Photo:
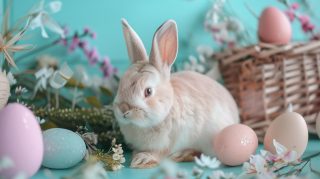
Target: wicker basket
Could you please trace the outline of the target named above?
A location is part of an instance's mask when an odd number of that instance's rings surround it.
[[[254,129],[257,134],[260,141],[263,139],[265,132],[272,120],[285,111],[290,103],[293,105],[293,110],[303,115],[308,125],[309,131],[315,133],[315,122],[320,110],[320,42],[317,41],[304,44],[299,43],[282,46],[276,46],[268,44],[260,44],[239,49],[231,49],[219,54],[215,54],[213,58],[219,60],[220,69],[226,86],[230,91],[236,100],[239,107],[242,123],[248,125]]]

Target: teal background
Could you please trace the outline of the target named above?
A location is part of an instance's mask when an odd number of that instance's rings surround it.
[[[114,66],[120,69],[120,73],[123,73],[128,66],[129,62],[121,28],[120,19],[123,17],[127,19],[140,36],[149,52],[152,37],[154,32],[158,26],[168,19],[172,19],[176,20],[179,30],[179,48],[178,63],[187,59],[189,55],[195,54],[195,48],[201,44],[210,45],[218,51],[219,49],[217,45],[212,39],[209,33],[204,30],[203,23],[207,11],[211,6],[213,1],[209,0],[106,0],[62,0],[63,4],[61,11],[53,16],[60,24],[69,26],[70,31],[82,31],[83,27],[88,26],[97,33],[97,39],[91,41],[99,50],[102,55],[108,55],[111,59]],[[257,42],[256,36],[258,19],[253,16],[248,10],[246,6],[249,6],[256,14],[260,14],[263,9],[268,6],[276,6],[283,10],[285,7],[275,0],[230,0],[226,2],[226,6],[229,12],[240,19],[249,31],[249,39],[248,44]],[[70,54],[62,47],[58,47],[44,52],[58,57],[72,65],[82,64],[87,66],[87,61],[80,51]],[[139,170],[126,168],[117,172],[113,172],[109,173],[110,178],[147,178],[157,169]],[[26,14],[28,11],[38,0],[13,0],[12,13],[11,22]],[[41,38],[39,29],[33,31],[28,31],[25,38],[22,43],[28,43],[32,44],[36,47],[46,44],[57,38],[56,34],[49,33],[50,39]],[[302,32],[298,23],[296,21],[293,25],[293,41],[304,41],[308,38]],[[313,18],[313,22],[320,22],[319,0],[309,0],[312,9],[316,16]],[[319,141],[320,140],[316,139],[309,142],[308,149],[306,154],[311,154],[320,150]],[[68,170],[52,170],[54,174],[55,178],[68,174],[76,168]],[[18,63],[20,69],[28,68],[35,56]],[[195,163],[185,163],[179,165],[190,172]],[[97,67],[92,66],[88,66],[88,70],[94,74],[101,75]],[[223,170],[239,173],[241,167],[228,167]],[[33,178],[37,179],[45,177],[43,168]],[[319,157],[314,160],[313,165],[319,170],[320,162]],[[8,0],[1,0],[0,7],[2,10],[8,4]],[[16,57],[23,54],[19,52]],[[318,178],[314,174],[313,177]]]
[[[206,12],[212,5],[213,0],[119,0],[62,0],[63,3],[62,10],[53,16],[60,24],[69,26],[70,31],[82,31],[83,27],[88,26],[98,34],[97,39],[91,42],[97,46],[102,55],[108,55],[111,59],[113,64],[123,72],[129,64],[127,53],[122,33],[120,21],[122,17],[126,18],[140,36],[149,52],[152,37],[154,32],[158,26],[168,19],[173,19],[177,21],[179,32],[179,48],[178,63],[188,58],[188,56],[195,53],[195,49],[198,45],[203,44],[212,46],[219,50],[213,41],[209,33],[204,30],[203,25]],[[229,0],[225,4],[229,12],[240,19],[248,30],[250,39],[247,43],[255,43],[258,19],[253,16],[249,11],[247,6],[251,8],[258,16],[264,8],[268,6],[275,6],[285,10],[285,7],[276,0]],[[39,0],[13,0],[12,15],[12,21],[24,15]],[[66,49],[59,48],[56,50],[48,50],[51,54],[62,57],[62,60],[67,60],[71,64],[87,64],[85,59],[82,54],[78,52],[67,55]],[[28,42],[36,46],[40,46],[47,43],[58,36],[55,34],[49,33],[51,38],[45,39],[40,36],[40,30],[28,31],[26,38]],[[293,41],[302,41],[307,38],[301,31],[300,27],[296,21],[293,26]],[[320,11],[317,10],[320,4],[320,1],[314,0],[309,0],[311,8],[316,15],[316,17],[320,17]],[[24,60],[20,67],[24,67],[29,65],[31,60]],[[91,66],[90,70],[97,73],[100,71]],[[319,22],[319,18],[313,18],[314,21]],[[5,6],[9,0],[3,0]]]

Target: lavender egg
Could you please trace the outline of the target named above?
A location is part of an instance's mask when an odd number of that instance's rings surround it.
[[[9,104],[0,111],[0,161],[7,164],[6,168],[0,170],[0,178],[14,178],[18,176],[24,176],[27,178],[29,178],[37,172],[41,165],[42,160],[43,156],[43,143],[41,129],[39,124],[32,112],[28,108],[23,105],[16,103]]]
[[[58,128],[52,128],[43,132],[44,144],[44,157],[42,165],[49,168],[58,169],[64,169],[72,167],[79,163],[84,157],[86,153],[86,146],[84,141],[79,135],[72,131],[66,129]]]

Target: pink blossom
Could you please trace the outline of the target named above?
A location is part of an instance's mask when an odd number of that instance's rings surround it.
[[[94,32],[93,32],[90,34],[91,38],[96,39],[97,34]]]
[[[69,32],[69,28],[66,26],[63,27],[63,32],[65,36],[67,36]]]
[[[305,33],[310,32],[311,32],[315,29],[315,25],[312,24],[309,17],[310,16],[302,15],[299,17],[299,22],[300,20],[301,26],[302,28]]]
[[[293,22],[295,18],[295,12],[294,11],[290,9],[290,10],[285,11],[285,13],[289,19],[291,21],[289,22]]]
[[[299,20],[301,24],[305,24],[310,23],[310,19],[309,16],[305,15],[302,15],[298,17]]]
[[[307,23],[306,24],[302,24],[302,28],[305,33],[310,32],[312,32],[314,30],[315,26],[313,24]]]
[[[84,40],[80,41],[79,40],[78,46],[83,49],[88,49],[88,42]]]
[[[60,38],[57,42],[57,44],[60,44],[64,46],[67,46],[67,40],[64,38]]]
[[[113,68],[110,62],[110,61],[109,57],[104,57],[102,67],[101,65],[101,69],[104,75],[104,77],[108,77],[107,78],[111,76],[111,75],[115,73],[115,68]]]
[[[292,8],[290,9],[297,10],[299,8],[299,4],[297,3],[292,3],[290,7]]]
[[[275,155],[268,151],[262,150],[261,149],[260,154],[252,155],[250,158],[249,162],[245,162],[243,165],[243,168],[247,174],[254,174],[256,173],[259,177],[257,178],[264,178],[267,176],[274,175],[274,173],[273,172],[285,166],[291,165],[295,165],[301,163],[301,161],[298,157],[298,153],[292,150],[288,150],[286,147],[279,143],[275,140],[273,140],[273,144],[276,150],[276,151]],[[275,177],[270,177],[273,178]]]
[[[84,34],[89,34],[91,38],[96,39],[96,35],[97,36],[95,32],[92,31],[89,27],[85,27],[84,30]]]
[[[91,29],[89,27],[85,27],[84,29],[84,33],[87,34],[91,33]]]
[[[89,48],[88,42],[84,40],[82,41],[80,41],[79,44],[80,49],[84,50],[83,51],[83,52],[88,59],[90,59],[90,57],[92,54],[90,53],[92,53],[90,49]]]
[[[94,49],[90,50],[88,54],[86,54],[88,58],[90,64],[92,65],[97,63],[100,57],[99,56],[98,50],[96,48],[92,48]]]
[[[72,41],[70,45],[68,50],[70,51],[68,52],[73,52],[79,44],[80,40],[77,34],[75,34],[72,39]]]

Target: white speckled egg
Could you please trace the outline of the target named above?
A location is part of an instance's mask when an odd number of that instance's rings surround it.
[[[9,82],[7,78],[6,74],[0,71],[0,109],[2,109],[7,103],[8,99],[10,95],[10,87]]]
[[[86,147],[85,143],[81,137],[77,134],[72,131],[66,129],[58,128],[52,128],[43,132],[44,146],[44,157],[42,165],[49,168],[58,169],[63,169],[68,168],[74,166],[80,162],[84,157],[86,153]]]
[[[286,111],[275,119],[271,124],[266,132],[266,134],[264,140],[264,145],[265,149],[273,153],[276,153],[275,148],[273,144],[273,139],[274,139],[278,142],[286,147],[287,149],[296,151],[298,153],[298,157],[302,156],[307,146],[308,140],[308,130],[306,122],[303,117],[299,114],[295,112]]]

